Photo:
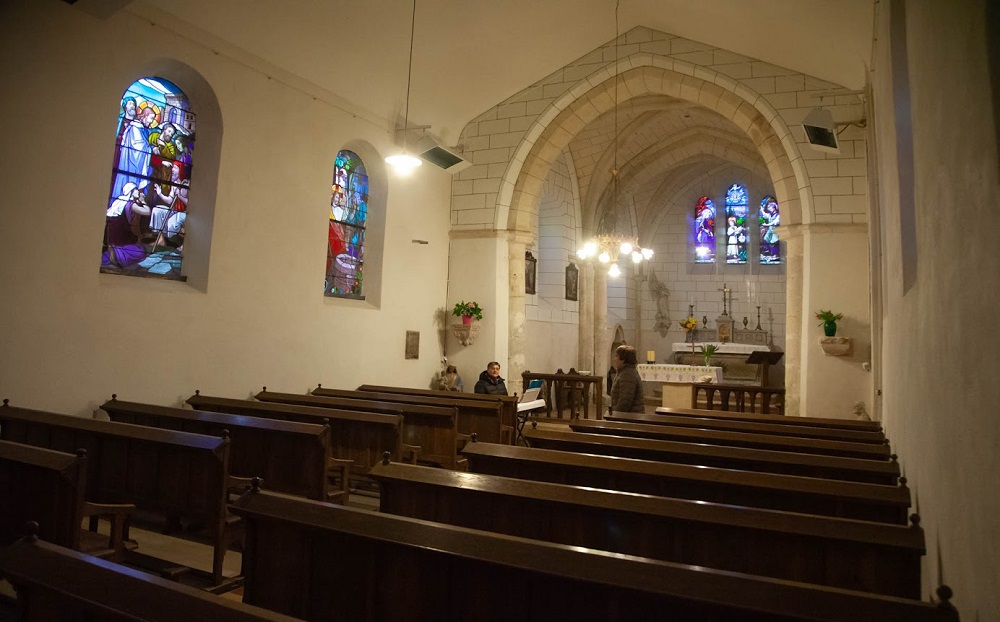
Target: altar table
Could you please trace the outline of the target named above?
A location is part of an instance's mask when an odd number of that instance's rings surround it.
[[[641,380],[645,382],[658,382],[662,384],[662,405],[666,407],[679,408],[691,408],[692,384],[706,382],[719,384],[722,380],[722,367],[693,366],[670,364],[638,364],[636,368]]]

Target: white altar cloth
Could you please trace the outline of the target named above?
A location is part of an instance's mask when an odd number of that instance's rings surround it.
[[[638,364],[636,368],[642,381],[650,382],[673,383],[696,383],[701,382],[722,383],[722,367],[695,366],[668,364]]]
[[[716,354],[750,354],[755,351],[770,351],[769,347],[765,345],[746,344],[729,342],[725,343],[717,342],[696,342],[694,345],[694,353],[697,355],[702,353],[700,349],[702,345],[714,345],[717,347]],[[692,348],[692,343],[675,343],[672,344],[672,352],[691,352]]]

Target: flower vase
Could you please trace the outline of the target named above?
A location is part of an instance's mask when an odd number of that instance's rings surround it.
[[[823,325],[825,336],[830,337],[835,337],[837,329],[837,325],[835,320],[827,320]]]
[[[462,321],[464,325],[471,325],[472,321],[472,316],[470,315],[463,315],[462,317]]]
[[[705,356],[704,359],[704,363],[706,367],[710,367],[711,365],[711,357],[709,356]]]

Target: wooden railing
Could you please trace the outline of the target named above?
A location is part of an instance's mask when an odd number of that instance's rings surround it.
[[[764,414],[784,415],[785,401],[785,389],[746,385],[695,383],[692,387],[692,408]]]
[[[523,386],[527,387],[530,381],[538,379],[545,381],[543,392],[546,404],[546,416],[551,417],[552,405],[555,405],[556,415],[561,418],[563,409],[568,408],[571,418],[578,418],[582,414],[584,419],[589,418],[590,390],[592,385],[596,407],[595,419],[601,419],[603,415],[603,392],[601,384],[603,380],[602,376],[580,374],[572,367],[568,373],[564,373],[559,368],[555,374],[545,373],[533,373],[529,371],[522,372]],[[555,402],[552,396],[553,388],[555,392]]]

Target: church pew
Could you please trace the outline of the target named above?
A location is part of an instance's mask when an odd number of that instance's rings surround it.
[[[476,434],[482,442],[504,442],[510,445],[513,441],[513,427],[506,428],[502,422],[502,403],[497,401],[470,400],[455,392],[439,392],[433,396],[402,394],[391,392],[380,392],[336,389],[325,388],[320,385],[310,393],[317,396],[370,400],[429,406],[456,408],[458,417],[457,425],[459,433],[467,435]]]
[[[385,461],[370,472],[380,486],[380,512],[528,538],[707,567],[909,598],[921,598],[920,561],[925,551],[924,536],[916,514],[910,527],[601,490],[470,473],[461,473]]]
[[[895,485],[900,475],[899,463],[756,449],[699,444],[692,442],[680,442],[535,429],[522,431],[522,439],[531,447],[685,464],[709,466],[723,468],[888,485]]]
[[[678,464],[559,451],[471,442],[463,450],[470,472],[668,497],[820,515],[905,525],[912,498],[903,478],[898,486],[890,486]]]
[[[26,538],[15,543],[0,553],[0,574],[16,588],[20,622],[80,621],[85,622],[176,622],[180,621],[243,622],[295,622],[295,618],[203,592],[199,590],[32,538]]]
[[[501,420],[501,426],[513,428],[516,423],[518,395],[492,395],[462,392],[455,396],[464,399],[492,402],[500,402],[502,411]],[[434,390],[367,384],[358,386],[359,391],[416,395],[440,396],[443,392]]]
[[[206,396],[197,391],[185,401],[196,410],[231,414],[254,418],[305,423],[319,425],[329,425],[333,459],[352,461],[351,472],[363,475],[382,459],[384,453],[388,451],[394,461],[402,459],[403,416],[395,414],[385,414],[339,409],[310,407],[278,403],[268,403],[250,400]]]
[[[101,405],[112,421],[220,437],[227,435],[231,441],[230,460],[231,476],[242,478],[262,477],[268,489],[323,501],[346,503],[348,499],[347,484],[349,471],[341,475],[342,489],[336,490],[330,484],[330,470],[340,468],[332,463],[329,426],[246,417],[237,415],[167,407],[119,400],[113,394],[112,399]]]
[[[232,508],[247,523],[244,602],[309,620],[475,620],[482,622],[577,620],[682,620],[694,622],[804,620],[827,622],[869,620],[905,620],[912,622],[955,620],[958,615],[946,598],[938,605],[918,601],[609,553],[353,509],[272,493],[253,491],[240,498]],[[950,597],[950,590],[941,589],[942,597]]]
[[[254,396],[258,401],[337,409],[400,415],[404,418],[403,433],[403,444],[420,447],[418,460],[451,469],[464,468],[464,463],[457,454],[462,442],[469,437],[459,433],[457,427],[458,417],[456,407],[428,406],[384,401],[271,392],[265,388]]]
[[[129,504],[98,504],[85,501],[87,456],[85,450],[78,450],[75,455],[7,441],[0,441],[0,497],[5,508],[0,514],[0,546],[5,546],[24,535],[25,525],[32,520],[38,527],[38,533],[42,538],[59,545],[100,557],[119,559],[124,555],[124,524],[134,507]],[[86,516],[107,516],[110,520],[110,535],[104,535],[81,529],[81,523]]]
[[[865,431],[753,422],[707,417],[675,416],[671,414],[661,413],[648,414],[640,413],[615,412],[604,419],[613,421],[695,428],[725,430],[761,434],[773,434],[791,437],[811,438],[871,444],[887,444],[888,442],[882,432]]]
[[[746,421],[794,426],[820,427],[838,429],[881,432],[882,428],[879,422],[872,421],[830,418],[803,417],[780,415],[752,414],[728,411],[663,407],[657,407],[655,412],[676,416],[703,418],[711,418],[738,421]]]
[[[88,459],[86,491],[87,500],[99,503],[129,503],[173,521],[186,518],[197,524],[204,524],[214,549],[211,579],[213,587],[224,588],[223,561],[228,545],[238,537],[241,524],[226,512],[230,444],[228,439],[57,414],[10,406],[5,399],[0,411],[0,439],[60,451],[72,451],[76,448],[86,448]]]
[[[814,439],[806,439],[776,435],[752,434],[729,431],[696,429],[684,427],[630,423],[615,421],[586,421],[574,420],[568,425],[574,432],[699,443],[716,445],[833,456],[862,459],[886,461],[892,457],[889,446],[883,445]]]

